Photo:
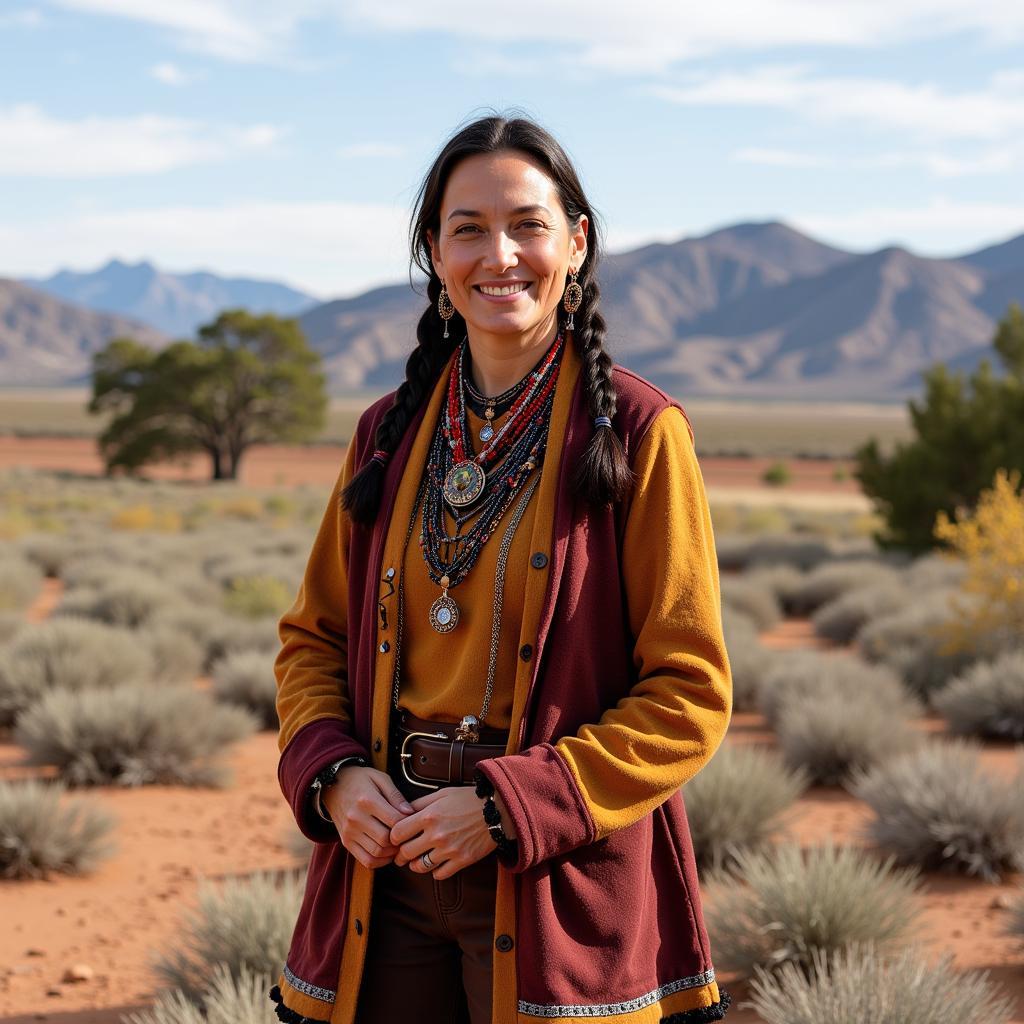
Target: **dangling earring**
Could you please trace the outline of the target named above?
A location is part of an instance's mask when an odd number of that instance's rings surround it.
[[[565,311],[569,313],[569,318],[566,325],[566,329],[570,331],[574,331],[574,319],[573,315],[580,307],[583,297],[583,289],[576,281],[578,271],[570,271],[571,280],[565,290],[563,298]]]
[[[438,301],[438,311],[441,318],[445,321],[444,338],[449,339],[448,322],[454,314],[455,310],[446,290],[446,285],[442,281],[442,287]]]

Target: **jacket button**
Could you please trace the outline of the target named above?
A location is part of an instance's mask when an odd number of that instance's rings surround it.
[[[360,919],[355,919],[355,930],[357,935],[361,936],[363,932],[363,925]]]
[[[395,570],[393,567],[389,567],[386,572],[386,578],[390,580],[395,576]]]
[[[524,644],[519,651],[520,658],[524,661],[529,661],[532,656],[533,650],[532,646],[529,644]]]
[[[548,556],[542,552],[536,552],[531,557],[531,565],[537,569],[542,569],[548,564]]]
[[[387,653],[390,649],[390,645],[388,641],[384,641],[380,644],[379,649],[380,653]]]
[[[511,936],[503,933],[496,938],[495,945],[498,951],[503,952],[508,952],[513,948],[514,942]]]
[[[379,737],[375,739],[373,746],[374,752],[380,752],[382,745],[382,741]]]

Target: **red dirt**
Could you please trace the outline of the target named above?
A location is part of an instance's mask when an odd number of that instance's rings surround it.
[[[700,459],[704,480],[708,487],[725,488],[763,489],[767,494],[779,495],[797,492],[811,494],[859,495],[859,486],[854,479],[834,480],[833,473],[839,466],[849,471],[849,460],[785,459],[792,478],[783,488],[769,488],[762,483],[761,475],[768,466],[779,460],[767,458],[706,457]],[[340,446],[293,446],[275,445],[252,448],[243,458],[240,468],[240,483],[255,487],[310,485],[328,487],[336,481],[344,459],[345,449]],[[15,467],[70,471],[88,476],[102,476],[103,464],[93,440],[86,438],[22,438],[0,435],[0,470]],[[180,465],[164,464],[147,469],[145,475],[153,479],[209,482],[210,460],[204,456],[195,456]]]

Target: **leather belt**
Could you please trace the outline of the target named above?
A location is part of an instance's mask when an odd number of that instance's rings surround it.
[[[503,755],[506,751],[508,730],[480,728],[480,742],[471,742],[454,738],[459,724],[418,719],[403,708],[392,713],[391,754],[406,780],[416,785],[431,789],[437,789],[443,786],[472,784],[475,766],[482,760]]]

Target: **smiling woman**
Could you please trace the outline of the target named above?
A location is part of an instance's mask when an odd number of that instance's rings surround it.
[[[716,983],[680,787],[707,763],[725,735],[731,710],[731,677],[722,630],[717,562],[709,512],[688,419],[679,404],[606,354],[597,278],[601,233],[575,170],[558,141],[531,120],[490,117],[470,123],[446,143],[421,185],[413,227],[413,260],[428,276],[428,298],[402,385],[363,413],[317,536],[295,604],[281,619],[277,662],[281,784],[303,832],[317,842],[290,953],[273,995],[279,1019],[297,1024],[401,1021],[517,1024],[553,1018],[636,1024],[690,1024],[724,1018],[730,997]]]

